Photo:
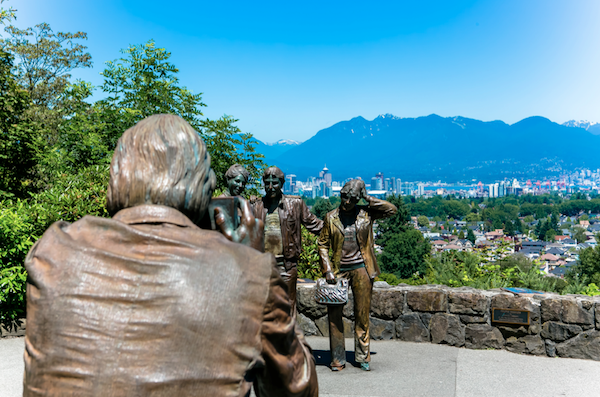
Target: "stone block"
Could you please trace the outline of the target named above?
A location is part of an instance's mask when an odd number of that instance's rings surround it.
[[[430,338],[429,328],[424,324],[418,313],[409,313],[401,316],[395,321],[396,333],[396,337],[402,341],[419,342],[429,342]]]
[[[328,337],[329,335],[329,327],[328,316],[324,316],[314,321],[314,322],[318,329],[321,335]],[[354,338],[354,322],[346,318],[343,318],[344,332],[344,338]]]
[[[566,323],[573,324],[594,325],[594,316],[592,310],[587,310],[580,306],[577,301],[569,299],[562,300],[562,321]]]
[[[525,326],[509,325],[495,325],[500,331],[505,339],[513,337],[518,338],[523,337],[529,334],[529,327]]]
[[[384,289],[387,288],[391,288],[391,285],[389,284],[385,281],[375,281],[373,287],[376,288],[380,288]]]
[[[429,326],[432,343],[442,344],[446,344],[459,347],[465,345],[465,326],[461,323],[459,318],[457,315],[442,313],[437,313],[432,316]]]
[[[562,342],[575,336],[583,331],[581,327],[577,325],[569,324],[565,324],[553,321],[549,321],[544,323],[542,327],[541,335],[543,338],[558,342]]]
[[[550,340],[545,340],[546,353],[548,357],[556,357],[556,343]]]
[[[561,304],[562,299],[546,299],[541,302],[541,312],[542,322],[553,321],[561,321],[562,303]]]
[[[483,315],[488,309],[488,299],[483,294],[470,292],[451,292],[448,296],[450,313],[472,315]]]
[[[482,324],[484,323],[488,324],[489,316],[486,312],[486,314],[482,316],[463,315],[463,314],[459,315],[461,322],[465,324],[476,323]]]
[[[564,342],[556,345],[556,351],[559,357],[565,357],[583,359],[590,359],[600,361],[600,331],[596,330],[590,330],[581,333],[576,336],[575,337]]]
[[[435,314],[431,313],[419,313],[419,315],[423,323],[426,327],[430,327],[429,326],[432,316]]]
[[[321,334],[319,330],[316,326],[314,322],[308,317],[301,313],[298,313],[297,317],[297,321],[300,328],[306,336],[320,336]]]
[[[465,344],[467,348],[476,349],[492,348],[497,349],[501,349],[504,345],[505,341],[501,333],[498,329],[487,324],[470,324],[466,326],[465,333]]]
[[[309,286],[299,285],[297,289],[297,308],[299,312],[313,319],[319,318],[327,314],[327,306],[319,304],[315,301],[314,296],[314,283]]]
[[[374,316],[382,319],[393,320],[397,319],[402,313],[404,300],[404,291],[388,290],[384,289],[380,290],[374,289],[371,302],[371,314]]]
[[[594,302],[590,300],[581,300],[581,305],[583,309],[588,310],[592,309],[594,305]]]
[[[513,352],[522,354],[545,355],[546,353],[545,343],[539,335],[528,335],[521,338],[511,337],[507,339],[505,344],[506,350]]]
[[[370,335],[371,339],[376,340],[388,340],[393,339],[394,335],[394,321],[387,321],[376,318],[370,317]]]
[[[448,307],[447,300],[447,295],[444,291],[433,289],[424,289],[420,290],[407,291],[407,304],[413,311],[428,312],[446,312]]]
[[[595,318],[596,328],[599,329],[600,329],[600,303],[595,303]]]

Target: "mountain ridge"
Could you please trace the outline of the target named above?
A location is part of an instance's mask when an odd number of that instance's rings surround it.
[[[548,175],[558,174],[561,170],[579,167],[600,167],[600,157],[594,154],[600,147],[600,137],[580,127],[561,125],[541,116],[532,116],[510,125],[500,120],[484,121],[459,116],[444,117],[434,114],[413,118],[403,118],[388,114],[382,114],[370,121],[361,116],[337,123],[319,131],[312,137],[299,145],[281,146],[278,153],[263,153],[267,163],[278,165],[285,173],[294,173],[301,179],[316,176],[325,163],[336,180],[359,176],[367,180],[378,172],[405,180],[428,180],[465,181],[474,179],[493,180],[523,176]]]

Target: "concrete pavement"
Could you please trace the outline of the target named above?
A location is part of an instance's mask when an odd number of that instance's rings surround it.
[[[365,372],[354,366],[353,339],[346,340],[348,362],[347,368],[340,372],[333,372],[327,367],[329,363],[328,338],[310,336],[308,340],[314,350],[320,387],[320,396],[329,397],[387,397],[419,396],[434,397],[513,397],[600,396],[600,362],[584,360],[540,357],[514,354],[506,351],[488,350],[470,350],[426,343],[414,343],[394,341],[372,341],[372,372]],[[16,397],[22,395],[22,383],[24,338],[0,339],[0,397]]]

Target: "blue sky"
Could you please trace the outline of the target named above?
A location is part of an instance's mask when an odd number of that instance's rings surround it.
[[[368,119],[387,112],[402,117],[418,117],[435,113],[443,117],[460,116],[485,120],[501,120],[511,124],[530,116],[542,116],[559,123],[572,119],[600,122],[600,2],[595,0],[385,1],[309,1],[295,2],[111,0],[93,1],[69,0],[10,0],[1,6],[17,8],[17,26],[24,27],[47,21],[55,31],[83,31],[88,33],[87,45],[95,63],[93,69],[76,72],[75,76],[100,85],[104,62],[118,58],[120,49],[154,39],[158,45],[172,52],[172,61],[180,70],[180,83],[196,93],[203,93],[205,115],[214,119],[226,114],[239,118],[238,127],[268,143],[283,138],[304,141],[322,129],[360,115]]]

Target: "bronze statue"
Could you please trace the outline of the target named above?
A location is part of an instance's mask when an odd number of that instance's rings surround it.
[[[323,273],[328,283],[336,283],[336,276],[348,279],[354,298],[355,334],[355,357],[363,370],[370,371],[370,349],[369,320],[373,280],[380,272],[375,256],[373,238],[373,224],[375,220],[392,216],[397,212],[397,208],[389,202],[368,196],[363,180],[351,180],[345,184],[340,192],[341,200],[340,206],[326,215],[323,228],[318,240],[320,261]],[[342,317],[343,305],[328,305],[328,312],[330,339],[330,348],[332,356],[331,370],[337,371],[344,369],[346,362],[345,356],[344,329]],[[356,205],[362,197],[367,201],[368,206]],[[328,257],[331,248],[334,260]]]
[[[227,189],[223,192],[222,196],[228,197],[229,196],[241,196],[249,179],[250,174],[242,165],[238,164],[234,164],[229,168],[225,174],[225,177],[227,181]]]
[[[301,225],[305,226],[311,233],[318,234],[323,226],[323,222],[310,212],[302,199],[297,196],[287,196],[281,193],[285,180],[285,174],[277,167],[268,167],[263,174],[263,180],[265,191],[265,196],[254,203],[253,210],[255,217],[264,222],[265,232],[265,252],[269,252],[274,255],[282,276],[288,283],[290,299],[294,308],[296,300],[297,265],[302,248]]]
[[[28,275],[24,396],[248,396],[253,383],[257,396],[318,396],[314,358],[302,335],[296,331],[294,311],[288,299],[287,286],[280,276],[272,256],[229,240],[220,232],[200,229],[196,224],[204,217],[215,186],[215,176],[210,167],[210,157],[198,133],[182,118],[171,115],[156,115],[145,119],[126,131],[117,144],[110,168],[110,180],[107,192],[107,207],[112,219],[87,216],[74,223],[58,222],[52,225],[30,251],[26,260]],[[251,245],[262,240],[263,224],[251,215],[249,203],[241,198],[243,216],[238,230],[228,230],[230,223],[223,212],[216,215],[217,222],[228,237]]]

